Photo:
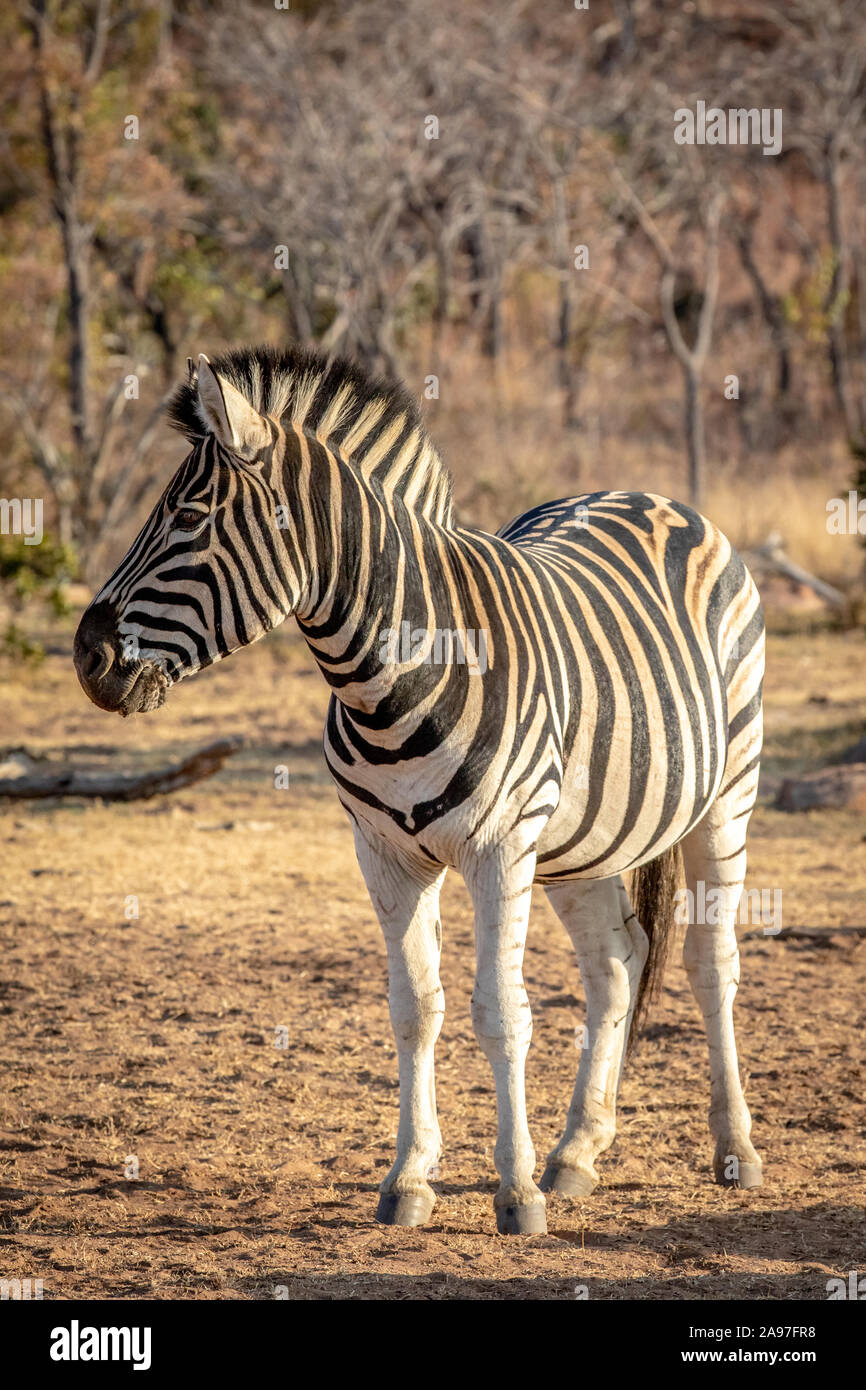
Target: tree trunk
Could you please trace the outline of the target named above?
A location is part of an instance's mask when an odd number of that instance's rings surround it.
[[[283,272],[281,281],[286,309],[286,321],[289,340],[304,346],[312,345],[313,338],[313,328],[300,277],[295,267],[295,252],[289,255],[289,268]]]
[[[703,414],[700,393],[699,373],[693,361],[682,366],[685,384],[685,427],[687,450],[689,481],[689,496],[691,505],[700,511],[704,500],[705,458],[705,444]]]
[[[431,367],[433,374],[439,376],[442,339],[445,324],[447,319],[450,285],[450,259],[443,234],[438,230],[434,242],[434,250],[436,273],[436,285],[431,324]]]
[[[866,422],[851,385],[845,325],[845,297],[850,284],[849,263],[849,251],[843,228],[840,179],[841,175],[839,155],[832,137],[826,149],[824,161],[824,176],[829,234],[834,260],[832,275],[825,300],[825,309],[831,316],[828,326],[828,355],[834,395],[850,441],[861,440]]]
[[[554,262],[559,274],[559,307],[556,344],[559,383],[562,393],[562,415],[564,429],[575,430],[579,423],[576,415],[577,395],[574,370],[569,355],[573,331],[574,303],[574,271],[571,265],[569,251],[568,225],[565,202],[564,180],[561,175],[555,175],[552,181],[553,203],[553,240]]]
[[[498,265],[494,270],[491,266],[487,281],[487,297],[482,332],[481,346],[483,354],[495,363],[501,355],[503,338],[501,269]]]
[[[662,270],[659,289],[664,324],[669,343],[683,371],[685,386],[685,422],[690,498],[692,505],[699,509],[703,504],[705,469],[705,440],[700,392],[700,379],[710,344],[719,284],[719,239],[723,197],[717,193],[712,198],[706,218],[705,283],[694,346],[689,347],[684,338],[677,318],[674,301],[675,273],[670,253],[662,246]]]
[[[75,92],[71,116],[62,123],[57,114],[51,74],[51,55],[47,47],[48,17],[44,0],[39,0],[32,8],[30,27],[39,87],[41,131],[52,194],[53,208],[61,234],[68,301],[68,398],[76,461],[71,471],[75,492],[75,514],[71,519],[73,536],[82,523],[81,511],[85,511],[92,467],[95,457],[88,383],[89,262],[91,231],[80,219],[79,128],[82,120],[81,103],[83,89],[98,75],[107,34],[108,10],[103,0],[97,12],[90,55],[80,89]],[[69,529],[70,518],[61,515],[62,529]]]
[[[755,289],[762,315],[769,331],[770,340],[777,357],[777,395],[783,398],[789,395],[792,383],[790,340],[788,328],[778,295],[771,293],[753,256],[751,223],[745,222],[738,235],[737,240],[742,264]]]

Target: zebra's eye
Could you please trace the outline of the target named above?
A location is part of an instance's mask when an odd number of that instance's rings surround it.
[[[193,530],[206,518],[207,513],[193,509],[181,509],[175,514],[174,521],[175,527],[182,530]]]

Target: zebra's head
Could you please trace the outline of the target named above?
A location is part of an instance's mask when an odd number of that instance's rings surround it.
[[[180,680],[261,637],[296,609],[305,583],[294,527],[284,528],[277,509],[294,510],[285,490],[287,434],[269,413],[258,413],[244,394],[202,356],[173,403],[175,422],[189,435],[194,446],[164,492],[121,564],[84,612],[74,641],[74,664],[83,690],[98,707],[126,715],[153,710],[163,705],[168,689]],[[180,420],[178,402],[185,391],[186,420]]]

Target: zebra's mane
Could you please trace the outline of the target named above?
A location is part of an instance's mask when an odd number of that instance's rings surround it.
[[[340,451],[341,457],[386,493],[402,497],[407,506],[441,523],[451,520],[451,479],[426,431],[418,403],[402,385],[369,374],[352,362],[293,347],[281,350],[267,345],[233,350],[210,359],[211,368],[237,388],[256,411]],[[195,445],[207,433],[199,409],[196,369],[191,366],[188,379],[175,389],[166,406],[167,422]]]

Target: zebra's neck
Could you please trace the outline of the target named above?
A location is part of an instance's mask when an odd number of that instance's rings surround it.
[[[357,712],[368,727],[390,728],[404,711],[417,711],[435,692],[440,699],[447,684],[463,685],[464,680],[485,670],[489,659],[489,634],[477,627],[466,558],[460,544],[460,528],[442,525],[406,512],[399,518],[371,508],[348,529],[338,552],[332,554],[330,566],[321,568],[312,606],[297,619],[313,655],[337,699],[349,710]]]

